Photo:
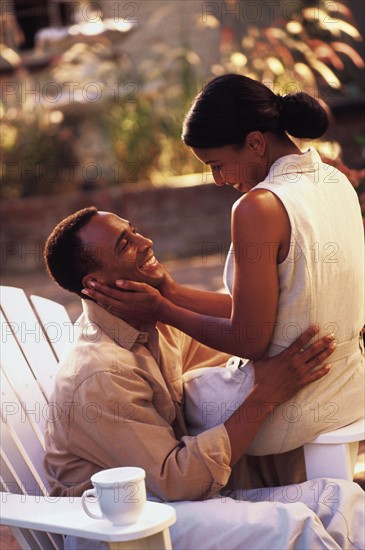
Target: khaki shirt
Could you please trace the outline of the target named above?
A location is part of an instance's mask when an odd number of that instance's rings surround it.
[[[146,482],[149,495],[165,500],[197,500],[216,492],[227,484],[231,471],[230,465],[231,451],[228,435],[223,424],[194,437],[188,435],[183,414],[183,396],[182,373],[203,366],[225,365],[227,356],[200,344],[176,329],[160,324],[157,329],[147,325],[145,333],[137,330],[89,300],[83,300],[83,313],[78,320],[76,340],[60,367],[51,399],[46,434],[45,470],[52,495],[79,495],[91,485],[90,476],[102,469],[123,466],[139,466],[146,470]]]

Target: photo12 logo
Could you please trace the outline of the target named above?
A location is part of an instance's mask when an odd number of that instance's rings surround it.
[[[86,0],[82,1],[67,0],[66,2],[59,2],[55,1],[41,2],[26,8],[26,12],[34,17],[47,17],[50,25],[60,22],[59,21],[60,4],[63,4],[62,8],[66,13],[69,21],[87,24],[99,24],[106,20],[104,18],[111,19],[115,24],[122,23],[136,24],[140,21],[137,16],[139,12],[139,2],[128,2],[117,0],[105,2],[90,1]],[[0,7],[1,17],[5,23],[11,19],[14,15],[14,2],[10,1],[2,0]],[[22,3],[26,6],[26,1]]]
[[[267,24],[272,24],[274,21],[279,19],[285,22],[302,20],[303,7],[301,3],[289,0],[285,2],[277,0],[265,0],[261,2],[253,1],[219,1],[202,2],[202,23],[208,23],[210,16],[216,19],[222,24],[235,23],[257,24],[264,19]],[[333,16],[339,12],[339,7],[336,2],[318,2],[307,8],[311,11],[311,20],[319,20],[324,24],[329,24],[339,22]],[[327,11],[331,12],[331,16],[327,14]]]
[[[119,82],[115,82],[109,85],[102,82],[94,81],[83,83],[72,81],[66,81],[61,84],[54,81],[50,81],[43,84],[37,81],[31,83],[23,81],[18,83],[11,81],[5,81],[1,83],[1,99],[5,105],[10,105],[14,100],[24,103],[31,101],[36,104],[42,104],[49,107],[57,104],[60,108],[64,105],[76,103],[96,103],[105,99],[110,99],[116,103],[137,103],[140,86],[135,82],[128,82],[124,84]]]

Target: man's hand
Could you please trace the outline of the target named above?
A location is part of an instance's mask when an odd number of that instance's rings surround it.
[[[323,337],[305,349],[305,347],[320,329],[316,325],[309,328],[287,348],[279,354],[274,357],[259,360],[254,362],[255,378],[255,385],[263,395],[267,395],[267,402],[271,402],[279,404],[283,403],[289,400],[301,389],[310,383],[321,378],[327,374],[329,370],[329,365],[323,365],[313,372],[313,370],[324,362],[327,357],[333,352],[336,346],[334,339],[335,335],[328,335]]]
[[[284,403],[290,399],[302,388],[326,375],[330,369],[329,365],[324,365],[313,371],[317,367],[335,350],[334,335],[330,335],[323,337],[305,349],[303,349],[318,332],[320,327],[314,326],[306,330],[297,340],[281,353],[274,357],[254,362],[255,378],[255,383],[251,391],[245,400],[224,424],[230,440],[231,448],[231,465],[235,464],[244,453],[257,434],[266,418],[275,406]],[[246,412],[252,405],[262,411],[255,419],[249,420]]]

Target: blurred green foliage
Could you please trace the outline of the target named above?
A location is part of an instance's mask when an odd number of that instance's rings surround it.
[[[15,91],[0,103],[1,158],[0,162],[1,194],[2,198],[12,198],[69,192],[79,188],[99,188],[122,183],[148,182],[156,186],[173,176],[202,171],[202,166],[182,143],[180,137],[183,118],[196,92],[205,80],[227,72],[239,72],[260,80],[273,87],[275,92],[288,93],[302,89],[318,97],[331,93],[331,97],[351,97],[355,91],[351,87],[353,71],[363,71],[364,62],[352,46],[361,39],[351,12],[345,4],[337,2],[321,3],[301,0],[296,5],[292,20],[279,17],[268,23],[263,19],[255,25],[246,23],[228,26],[212,15],[207,23],[221,33],[220,62],[204,68],[183,31],[180,48],[158,45],[146,54],[146,60],[136,68],[124,55],[113,55],[110,42],[96,36],[91,40],[74,42],[48,66],[37,72],[28,73],[21,62],[14,63],[14,74],[4,79],[13,82]],[[71,89],[70,82],[77,82],[79,86]]]

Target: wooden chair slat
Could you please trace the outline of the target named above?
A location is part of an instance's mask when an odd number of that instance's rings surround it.
[[[44,476],[40,477],[34,467],[30,466],[29,461],[20,450],[9,431],[7,426],[3,424],[2,428],[4,443],[1,452],[1,466],[2,470],[1,475],[2,482],[9,492],[20,494],[25,494],[42,495],[46,494],[47,487],[47,483]]]
[[[1,367],[13,391],[22,405],[24,410],[28,411],[28,417],[33,425],[36,432],[39,432],[42,440],[45,427],[46,411],[48,404],[47,400],[42,391],[20,348],[18,343],[10,329],[10,326],[4,318],[2,311],[0,311],[0,319],[2,347],[1,360]],[[5,395],[2,399],[3,403],[2,410],[17,408],[15,403],[9,402],[10,397],[9,395],[5,406]],[[23,416],[27,412],[22,412]]]
[[[47,482],[43,470],[43,460],[45,451],[44,440],[42,442],[42,434],[36,434],[31,423],[26,415],[21,412],[24,410],[12,389],[3,371],[1,369],[0,376],[2,399],[2,452],[4,456],[8,457],[10,463],[17,469],[17,473],[21,472],[20,480],[24,482],[27,481],[28,485],[32,486],[32,480],[24,467],[24,463],[27,465],[34,478],[42,486]],[[12,409],[6,408],[7,403],[11,405]]]
[[[32,306],[22,289],[1,286],[1,305],[0,320],[2,349],[0,377],[2,400],[1,416],[2,424],[1,465],[0,486],[8,493],[2,493],[2,498],[9,498],[9,503],[4,505],[6,523],[14,529],[22,548],[62,548],[62,536],[31,530],[48,529],[61,533],[76,534],[80,536],[91,535],[95,540],[118,541],[135,540],[137,549],[139,543],[136,536],[146,537],[144,524],[139,529],[129,540],[123,535],[118,539],[113,537],[108,529],[99,529],[94,522],[83,527],[84,516],[80,515],[77,505],[64,497],[55,502],[46,502],[47,482],[43,469],[45,424],[47,419],[50,396],[53,388],[60,358],[73,341],[73,328],[67,312],[61,305],[37,296],[32,296]],[[349,460],[345,463],[339,453],[333,453],[336,448],[342,451],[364,436],[362,421],[321,436],[304,446],[308,472],[313,472],[313,465],[320,468],[313,476],[325,476],[328,471],[328,457],[338,456],[339,467],[332,476],[352,479],[352,465]],[[165,531],[174,521],[174,511],[167,511],[166,505],[148,502],[149,506],[156,507],[166,519],[158,524]],[[162,535],[160,548],[171,548],[166,542],[168,537]],[[28,498],[23,504],[20,497],[25,492]],[[49,520],[45,521],[42,515],[46,515]]]
[[[42,297],[31,295],[30,299],[42,324],[43,328],[47,335],[48,339],[56,354],[58,361],[62,358],[74,341],[74,326],[64,306],[53,301]]]
[[[46,335],[39,320],[36,316],[23,290],[16,288],[3,286],[1,289],[1,304],[3,312],[21,348],[45,395],[49,399],[52,390],[54,385],[54,380],[57,369],[58,363],[57,359],[49,343]],[[7,327],[5,326],[1,334],[6,334]]]

